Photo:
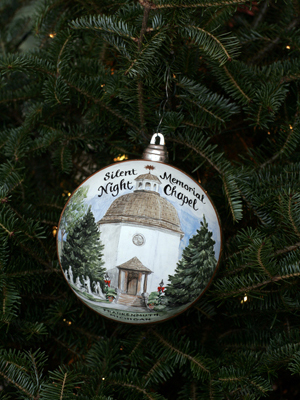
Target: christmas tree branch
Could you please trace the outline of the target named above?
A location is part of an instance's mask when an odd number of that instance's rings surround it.
[[[267,275],[272,279],[272,275],[270,273],[264,265],[261,258],[261,252],[264,246],[264,243],[262,243],[258,250],[257,255],[258,264],[260,265],[262,269],[265,273]]]
[[[132,351],[130,352],[129,357],[131,357],[135,352],[141,344],[143,341],[145,337],[145,333],[143,331],[140,336],[139,340],[137,340],[135,345]]]
[[[36,380],[36,384],[39,386],[37,387],[41,386],[39,384],[39,371],[36,363],[36,359],[35,358],[31,352],[31,351],[28,353],[31,360],[31,362],[33,366],[35,374],[34,373]],[[39,398],[39,394],[37,394],[37,398]]]
[[[0,100],[0,104],[3,103],[16,102],[26,100],[32,99],[36,97],[39,97],[37,96],[23,96],[19,97],[15,97],[15,98],[13,97],[5,99]]]
[[[295,80],[299,80],[300,78],[300,74],[294,74],[286,76],[282,78],[281,77],[280,84],[287,82],[293,81]]]
[[[265,55],[267,53],[273,50],[273,49],[280,41],[281,37],[279,36],[278,36],[272,40],[271,43],[270,43],[262,49],[251,59],[250,64],[255,64],[262,59]],[[295,27],[296,27],[300,20],[299,18],[296,18],[289,24],[285,30],[286,32],[290,31]]]
[[[82,22],[77,20],[76,21],[72,21],[72,29],[78,30],[83,29],[87,30],[92,29],[92,30],[101,31],[105,33],[107,32],[111,34],[117,34],[133,41],[137,43],[139,39],[123,32],[117,32],[112,29],[110,29],[106,26],[102,27],[103,26],[96,26],[97,21],[94,18],[94,25],[92,25],[92,23],[91,19],[87,20],[86,19]]]
[[[55,77],[56,76],[54,72],[51,72],[51,71],[36,65],[30,64],[25,66],[25,69],[31,71],[35,71]],[[7,71],[14,70],[15,65],[13,63],[9,63],[4,67],[0,67],[0,71],[3,71],[3,73],[7,73]],[[36,61],[37,59],[38,58],[32,57],[27,61]],[[17,59],[16,59],[15,61],[21,61]]]
[[[251,100],[241,88],[236,81],[233,76],[228,70],[224,64],[222,67],[228,77],[233,84],[238,90],[242,95],[248,102],[251,102]]]
[[[292,245],[278,250],[270,254],[270,258],[282,255],[283,254],[290,252],[292,252],[300,247],[300,242],[299,242]],[[223,272],[222,277],[224,277],[238,274],[242,271],[244,270],[252,264],[250,262],[240,266],[239,268],[231,269],[233,270],[228,270]],[[229,259],[237,255],[238,254],[246,252],[244,251],[246,250],[243,250],[236,252],[232,255],[226,258]]]
[[[57,0],[59,1],[55,1],[51,4],[45,3],[45,12],[43,12],[43,15],[39,18],[38,23],[36,26],[35,30],[38,34],[39,32],[42,24],[44,20],[47,15],[51,11],[56,7],[60,5],[65,3],[65,0]]]
[[[263,5],[259,11],[260,11],[255,18],[252,24],[252,29],[256,29],[258,26],[263,20],[267,12],[269,4],[269,0],[265,0],[264,4]]]
[[[138,49],[139,55],[140,57],[143,52],[148,47],[146,46],[142,51],[142,43],[144,35],[146,32],[147,28],[147,24],[149,16],[150,10],[148,3],[144,6],[144,8],[142,26],[138,42]],[[145,127],[145,112],[144,108],[143,89],[143,85],[142,81],[139,76],[138,85],[138,100],[139,112],[141,127]]]
[[[182,123],[185,125],[193,127],[200,129],[204,129],[207,127],[203,126],[200,126],[189,121],[183,121]]]
[[[56,66],[56,74],[57,78],[60,73],[60,69],[61,57],[64,50],[67,44],[71,37],[71,35],[69,35],[66,39],[62,46],[58,55]]]
[[[222,177],[223,185],[225,192],[227,200],[228,198],[228,202],[230,209],[231,213],[234,219],[234,222],[238,222],[237,221],[235,217],[233,206],[233,204],[231,200],[231,196],[230,196],[227,183],[224,174]]]
[[[223,293],[225,292],[218,294],[221,298],[225,298],[234,296],[240,293],[248,293],[253,290],[257,289],[268,284],[282,281],[283,280],[298,277],[300,276],[300,272],[298,273],[290,274],[282,276],[274,276],[272,279],[266,280],[257,284],[240,288],[240,289],[234,291]]]
[[[45,261],[38,255],[33,251],[26,246],[19,242],[16,243],[23,249],[23,250],[29,254],[37,261],[41,264],[45,266],[49,271],[50,272],[57,272],[57,270],[56,270],[51,267],[51,263]]]
[[[293,198],[289,197],[288,204],[288,213],[289,219],[293,227],[294,231],[299,238],[300,238],[300,234],[299,230],[298,230],[292,215],[291,205],[291,201],[292,199]]]
[[[287,147],[294,132],[294,129],[289,129],[289,133],[288,134],[285,142],[281,148],[275,155],[265,162],[261,164],[260,164],[259,168],[262,168],[269,164],[274,162],[279,156],[283,154]]]
[[[82,328],[77,326],[73,326],[72,324],[72,329],[73,329],[78,332],[89,338],[97,340],[101,340],[101,336],[99,336],[95,334],[93,334]]]
[[[215,114],[204,107],[197,102],[194,101],[190,99],[184,95],[175,95],[176,98],[181,98],[195,105],[199,108],[200,108],[205,111],[205,112],[209,114],[214,118],[218,120],[222,123],[226,122],[221,118],[216,115]],[[177,85],[180,86],[180,84]]]
[[[14,231],[11,231],[4,226],[4,225],[0,223],[0,227],[8,234],[8,237],[12,237],[14,235]]]
[[[220,170],[216,164],[212,162],[212,161],[209,157],[208,158],[204,152],[203,152],[198,148],[192,144],[187,142],[186,140],[180,139],[178,137],[176,138],[170,138],[169,140],[173,141],[173,142],[181,144],[193,150],[208,162],[221,176],[223,175],[223,171]]]
[[[6,276],[9,277],[21,277],[31,275],[41,275],[55,273],[60,273],[60,270],[50,269],[45,270],[41,269],[34,269],[36,270],[24,271],[10,273],[6,273]],[[47,265],[48,267],[48,264]]]
[[[35,400],[34,396],[24,388],[16,382],[15,381],[11,379],[1,371],[0,370],[0,375],[5,379],[12,384],[17,388],[27,395],[29,399],[31,399]]]
[[[145,115],[143,97],[143,84],[139,77],[138,85],[137,83],[138,98],[138,102],[139,112],[140,122],[142,129],[145,125]]]
[[[221,47],[222,50],[225,54],[228,60],[231,60],[231,57],[224,46],[219,39],[208,31],[196,26],[188,25],[187,24],[187,28],[192,28],[203,33],[208,36]]]
[[[172,351],[180,355],[184,358],[187,359],[197,366],[206,373],[210,374],[210,371],[196,359],[188,354],[185,353],[181,351],[168,342],[160,335],[154,330],[152,332],[159,340],[162,343]]]
[[[62,384],[60,396],[60,400],[62,400],[64,396],[64,389],[67,377],[67,371],[64,375],[63,381]]]
[[[114,385],[123,386],[127,388],[133,389],[139,392],[144,394],[145,395],[147,399],[152,400],[157,400],[157,398],[155,395],[154,397],[148,392],[143,388],[140,387],[136,385],[123,382],[120,382],[112,380],[112,381],[109,382]],[[163,399],[163,397],[159,397],[162,399]]]
[[[193,400],[197,400],[197,394],[196,389],[197,391],[197,386],[195,381],[194,381],[192,382],[191,383],[191,390],[190,395],[191,393],[191,399]],[[212,400],[213,399],[210,395],[210,399]]]
[[[70,352],[75,355],[79,358],[81,357],[81,354],[76,352],[75,350],[71,349],[68,343],[65,343],[55,337],[53,337],[53,340],[63,347],[67,349],[68,352]]]
[[[260,122],[260,117],[262,109],[262,105],[261,104],[258,110],[256,121],[256,125],[255,127],[259,126]]]
[[[120,115],[119,113],[112,109],[108,106],[101,100],[96,98],[84,90],[79,88],[73,84],[64,79],[67,85],[73,88],[74,89],[78,92],[92,100],[95,104],[99,104],[100,106],[101,107],[105,109],[128,125],[140,132],[140,129],[134,124],[126,118]]]
[[[148,381],[151,376],[157,369],[158,368],[160,367],[161,363],[165,361],[166,358],[164,357],[163,359],[162,357],[157,360],[157,361],[148,372],[143,378],[146,382]]]
[[[151,9],[175,8],[189,8],[210,7],[227,6],[243,4],[248,2],[250,0],[228,0],[212,2],[206,2],[204,1],[200,3],[188,4],[156,4],[151,2],[151,3],[145,0],[139,0],[139,2],[142,6],[146,2],[150,4]]]
[[[40,203],[39,206],[42,207],[48,207],[57,209],[61,211],[64,207],[64,206],[59,205],[51,203]]]
[[[61,295],[55,296],[38,294],[33,296],[33,295],[23,294],[19,295],[23,298],[28,299],[39,299],[44,300],[55,301],[59,300],[66,299],[67,295],[66,293],[62,293]],[[41,270],[34,271],[38,273],[42,273],[45,271]],[[21,276],[21,273],[18,275]],[[51,323],[52,325],[52,322]]]
[[[207,318],[213,320],[213,318],[201,308],[198,306],[194,306],[195,310],[196,309],[201,313]]]
[[[300,242],[296,243],[295,244],[284,248],[276,251],[274,254],[275,255],[279,255],[289,252],[293,251],[299,248],[300,246]]]
[[[138,51],[140,52],[142,47],[142,43],[145,32],[146,34],[147,28],[147,24],[151,7],[150,7],[148,2],[145,2],[143,16],[142,25],[140,35],[138,41]]]

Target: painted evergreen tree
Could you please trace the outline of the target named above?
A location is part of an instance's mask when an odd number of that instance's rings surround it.
[[[82,186],[77,189],[73,195],[71,200],[65,209],[60,221],[60,233],[61,237],[60,246],[61,252],[63,248],[65,234],[72,231],[76,225],[78,220],[83,217],[87,210],[87,206],[83,200],[87,197],[87,193],[89,188],[88,186]]]
[[[165,292],[165,301],[168,305],[177,306],[189,303],[197,298],[205,287],[211,278],[217,262],[214,251],[214,246],[215,242],[212,238],[212,233],[208,229],[208,225],[204,215],[203,217],[203,223],[201,220],[201,227],[194,236],[190,239],[189,244],[183,251],[182,257],[178,263],[175,271],[175,275],[169,277],[170,282],[167,286]]]
[[[62,266],[64,270],[68,269],[70,265],[73,272],[73,277],[75,280],[78,276],[81,282],[83,284],[83,277],[89,277],[91,281],[96,281],[103,282],[103,278],[105,270],[106,269],[102,267],[104,263],[102,259],[102,251],[104,247],[100,240],[100,235],[90,206],[87,212],[82,218],[78,220],[77,224],[72,231],[68,234],[61,259]]]

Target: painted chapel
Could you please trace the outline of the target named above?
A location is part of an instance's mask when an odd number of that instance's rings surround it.
[[[135,296],[146,295],[157,290],[161,281],[167,284],[169,275],[173,274],[179,258],[179,251],[180,241],[184,234],[181,228],[178,214],[176,208],[166,199],[159,195],[161,183],[160,179],[150,172],[138,176],[135,180],[135,191],[119,197],[111,204],[103,218],[97,223],[100,231],[100,239],[104,245],[103,258],[111,283],[111,287],[118,288],[120,293]]]

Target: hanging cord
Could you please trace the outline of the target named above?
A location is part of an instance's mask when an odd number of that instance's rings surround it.
[[[174,63],[175,57],[174,52],[173,54],[173,58],[170,65],[168,65],[167,70],[166,84],[165,88],[166,96],[164,100],[160,103],[159,111],[159,115],[160,119],[159,123],[156,129],[156,132],[159,133],[159,129],[165,115],[165,107],[169,100],[169,95],[168,88],[170,77],[170,73],[171,73],[170,69],[173,63]]]

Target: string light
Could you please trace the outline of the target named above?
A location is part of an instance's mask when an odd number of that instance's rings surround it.
[[[270,135],[272,133],[268,131],[268,135]]]
[[[294,129],[293,128],[293,126],[291,125],[289,125],[290,130]]]
[[[105,377],[102,377],[103,382],[105,379]]]
[[[54,225],[52,231],[53,237],[56,237],[57,231],[57,227],[55,226]]]
[[[69,191],[68,194],[69,198],[71,195],[71,193]]]
[[[290,49],[291,48],[288,44],[286,47],[286,49]]]
[[[54,38],[56,35],[56,33],[50,33],[49,36],[50,38]]]
[[[245,294],[243,299],[242,299],[240,303],[242,304],[248,301],[248,299],[247,294]]]
[[[125,155],[119,155],[118,157],[114,158],[114,162],[116,162],[126,160],[128,159],[128,156],[124,154]]]

